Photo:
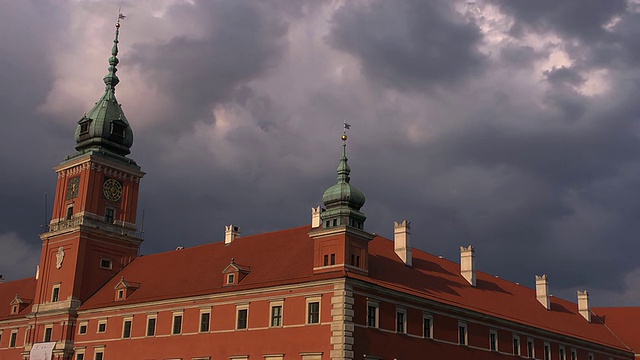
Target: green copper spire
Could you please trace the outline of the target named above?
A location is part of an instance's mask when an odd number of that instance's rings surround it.
[[[350,174],[351,170],[348,164],[348,159],[346,155],[346,144],[347,136],[344,132],[342,136],[343,145],[342,155],[337,170],[337,183],[326,190],[323,195],[323,203],[327,210],[322,213],[323,226],[328,227],[346,225],[362,229],[366,216],[360,210],[365,202],[365,194],[354,186],[350,184]]]
[[[120,82],[116,74],[119,61],[117,57],[118,51],[120,20],[125,17],[120,13],[116,25],[115,36],[109,60],[108,74],[103,79],[105,86],[105,92],[92,109],[83,116],[78,122],[78,126],[75,133],[75,137],[77,144],[75,148],[80,153],[91,151],[98,151],[123,157],[130,153],[130,148],[133,143],[133,132],[115,96],[115,87]]]

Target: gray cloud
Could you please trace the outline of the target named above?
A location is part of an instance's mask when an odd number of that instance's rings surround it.
[[[447,1],[403,1],[392,3],[381,1],[368,3],[346,2],[335,14],[332,20],[332,31],[327,40],[330,44],[359,58],[367,77],[378,80],[400,89],[423,89],[460,80],[471,74],[481,71],[484,60],[477,48],[481,39],[478,28],[474,24],[465,22],[451,7],[451,3]]]

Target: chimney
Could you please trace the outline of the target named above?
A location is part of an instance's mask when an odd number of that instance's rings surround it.
[[[412,255],[410,235],[411,223],[404,219],[401,223],[394,222],[394,248],[395,252],[406,265],[411,266],[412,264]]]
[[[539,302],[548,310],[550,309],[550,301],[548,289],[548,276],[545,274],[541,276],[535,275],[536,283],[536,297]]]
[[[240,228],[236,226],[230,225],[229,226],[225,226],[225,245],[227,245],[231,243],[236,237],[240,237]]]
[[[588,292],[587,290],[581,291],[577,290],[578,304],[578,312],[589,322],[591,322],[591,315],[589,303],[589,299]]]
[[[460,267],[461,275],[468,281],[471,286],[476,286],[475,261],[475,251],[472,245],[467,246],[469,247],[460,246],[460,256],[461,258],[460,263]]]
[[[321,226],[321,216],[322,210],[321,206],[319,206],[315,208],[312,207],[312,228],[317,228]]]

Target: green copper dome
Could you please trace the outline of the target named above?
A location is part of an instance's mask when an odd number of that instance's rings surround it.
[[[323,203],[326,208],[330,208],[336,205],[344,205],[359,211],[365,203],[365,196],[363,192],[349,183],[350,179],[349,175],[351,170],[347,162],[348,160],[346,156],[346,142],[343,146],[343,154],[341,158],[340,163],[337,169],[338,175],[338,182],[326,190],[323,195]]]
[[[88,112],[78,121],[78,125],[75,132],[76,148],[77,151],[93,150],[105,150],[119,155],[124,156],[130,153],[130,148],[133,143],[133,132],[115,96],[115,87],[120,82],[116,74],[119,61],[117,57],[118,51],[118,46],[117,48],[120,23],[117,22],[114,43],[109,60],[110,67],[108,73],[103,79],[106,86],[105,92],[92,109]]]
[[[336,183],[324,192],[322,200],[327,211],[322,212],[321,218],[325,227],[342,226],[344,225],[362,229],[367,216],[359,211],[365,203],[365,196],[363,192],[354,186],[350,184],[350,174],[351,170],[348,164],[348,160],[346,156],[346,143],[347,137],[344,133],[342,137],[343,142],[343,151],[337,171],[338,175]]]

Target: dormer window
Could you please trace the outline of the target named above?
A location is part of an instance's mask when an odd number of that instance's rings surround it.
[[[114,287],[115,291],[115,301],[121,301],[126,299],[135,291],[140,287],[140,284],[135,282],[127,281],[122,277],[118,284]]]
[[[232,258],[228,266],[223,270],[224,282],[224,286],[232,286],[237,284],[245,278],[250,272],[250,268],[242,265],[236,264],[234,259]]]
[[[120,137],[124,137],[125,135],[125,131],[126,127],[124,123],[121,121],[115,121],[111,123],[111,134]]]
[[[82,118],[79,123],[80,127],[80,135],[83,135],[88,133],[89,131],[89,127],[91,123],[91,119],[89,119],[85,117]]]
[[[21,312],[21,311],[25,309],[30,302],[30,300],[25,300],[21,298],[17,293],[14,298],[10,303],[10,315],[15,315]]]

